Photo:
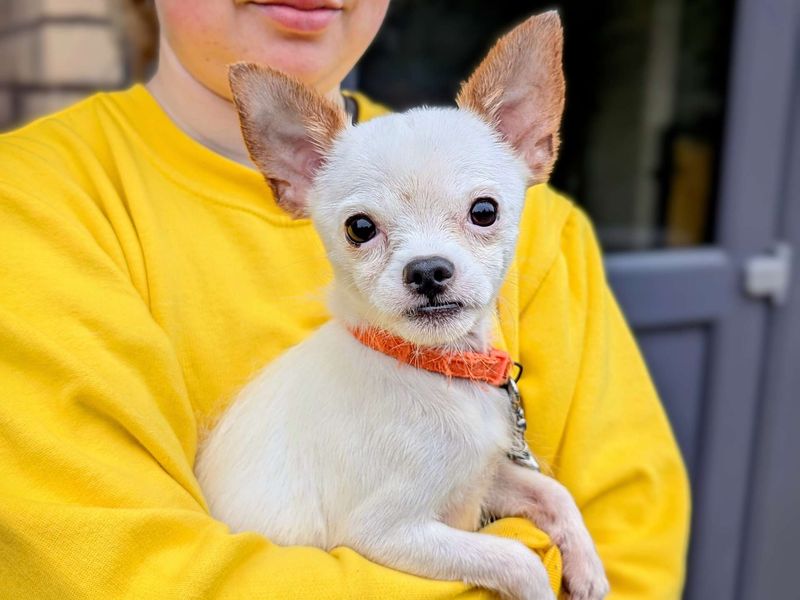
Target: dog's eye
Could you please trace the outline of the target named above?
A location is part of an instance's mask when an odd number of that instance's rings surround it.
[[[487,227],[491,225],[496,221],[497,215],[497,202],[491,198],[485,197],[481,197],[474,202],[470,210],[470,217],[473,224],[483,227]]]
[[[346,235],[349,241],[355,245],[359,245],[370,240],[376,235],[377,231],[375,224],[367,215],[361,214],[357,214],[348,218],[345,224]]]

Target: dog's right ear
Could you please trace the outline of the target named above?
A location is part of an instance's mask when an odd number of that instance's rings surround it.
[[[563,32],[557,11],[550,11],[530,18],[501,38],[461,88],[457,97],[457,106],[475,113],[494,127],[525,161],[531,173],[530,185],[547,181],[556,159],[559,145],[559,129],[564,106],[565,86],[562,66]]]
[[[300,82],[276,70],[250,63],[237,63],[229,67],[229,80],[234,102],[238,111],[243,137],[251,158],[267,180],[279,205],[296,218],[307,216],[307,197],[315,175],[337,135],[345,129],[347,121],[344,110]]]

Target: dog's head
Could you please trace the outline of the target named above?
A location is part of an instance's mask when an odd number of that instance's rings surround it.
[[[375,325],[420,345],[447,344],[484,330],[514,251],[526,187],[547,180],[557,155],[559,129],[564,100],[564,83],[561,64],[562,29],[556,12],[530,18],[501,39],[458,92],[458,109],[424,108],[378,118],[357,126],[350,126],[343,111],[311,89],[276,71],[244,63],[230,67],[230,81],[249,153],[269,183],[279,204],[296,217],[310,216],[324,242],[335,273],[333,309],[352,325]]]

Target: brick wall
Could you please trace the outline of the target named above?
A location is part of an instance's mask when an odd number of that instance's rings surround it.
[[[113,89],[125,86],[130,80],[126,57],[126,45],[120,32],[117,0],[0,0],[0,131],[9,129],[43,114],[55,111],[99,89]]]

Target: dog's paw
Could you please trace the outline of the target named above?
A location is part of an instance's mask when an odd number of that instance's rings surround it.
[[[563,585],[566,597],[570,600],[601,600],[608,595],[610,588],[602,563],[592,547],[592,551],[587,552],[567,553],[563,558],[564,562],[563,571]]]
[[[515,563],[507,560],[502,561],[505,568],[503,579],[503,585],[497,588],[503,600],[557,600],[550,585],[548,574],[540,558],[532,553],[520,543],[517,548],[520,552],[513,558],[517,559]]]

